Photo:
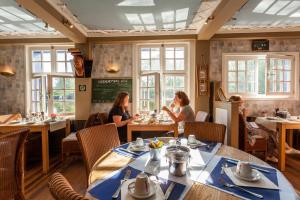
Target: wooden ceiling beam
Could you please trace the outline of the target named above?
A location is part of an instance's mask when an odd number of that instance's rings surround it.
[[[198,40],[208,40],[213,37],[213,36],[227,21],[231,19],[234,15],[248,0],[222,0],[222,1],[218,6],[211,16],[211,19],[207,21],[207,24],[203,25],[198,34]]]
[[[16,0],[16,2],[24,8],[28,10],[42,20],[47,23],[52,27],[63,34],[63,35],[71,40],[76,43],[85,43],[87,40],[86,36],[82,33],[74,26],[71,28],[62,22],[65,20],[64,16],[63,16],[56,10],[45,0]]]

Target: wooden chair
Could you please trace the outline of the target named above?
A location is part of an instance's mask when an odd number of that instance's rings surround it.
[[[17,131],[5,133],[0,135],[0,199],[14,199],[21,200],[25,199],[23,192],[24,188],[24,165],[23,158],[24,144],[27,137],[29,133],[29,129],[22,129]]]
[[[81,153],[76,135],[76,133],[72,133],[70,134],[62,140],[62,160],[64,161],[67,156],[72,155],[80,155]],[[106,124],[108,120],[108,113],[93,113],[95,114],[91,114],[85,124],[84,128],[87,128],[93,126],[99,125]]]
[[[225,125],[209,122],[186,122],[184,128],[184,136],[188,137],[188,135],[193,134],[195,135],[198,140],[206,141],[210,141],[215,142],[224,143],[224,142],[226,127]]]
[[[202,111],[198,111],[196,115],[195,121],[204,122],[208,120],[209,116],[210,115],[206,112]]]
[[[53,198],[57,200],[88,200],[88,198],[86,198],[80,194],[76,192],[70,184],[65,178],[63,175],[57,172],[53,174],[52,174],[49,179],[48,182],[48,186],[50,191]]]
[[[112,124],[100,125],[91,127],[83,129],[77,132],[77,136],[80,146],[79,144],[84,159],[86,170],[87,177],[89,177],[89,174],[93,166],[98,159],[107,152],[113,148],[119,146],[120,142],[116,125],[114,123],[110,123]]]

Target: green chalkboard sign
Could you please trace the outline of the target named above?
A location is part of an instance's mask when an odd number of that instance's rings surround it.
[[[130,97],[130,103],[132,99],[132,79],[120,79],[122,78],[116,79],[112,78],[110,79],[93,79],[92,82],[92,103],[109,103],[114,102],[115,98],[119,92],[124,91],[129,93]]]

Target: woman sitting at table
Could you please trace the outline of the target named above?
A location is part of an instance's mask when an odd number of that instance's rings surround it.
[[[174,100],[172,104],[170,106],[170,110],[168,107],[164,106],[163,105],[162,110],[166,111],[170,117],[171,117],[174,122],[181,123],[180,126],[183,125],[184,127],[184,122],[191,122],[195,121],[195,114],[193,110],[189,104],[190,102],[188,96],[182,91],[177,91],[175,94]],[[175,108],[176,107],[180,108],[178,113],[174,110]]]
[[[108,117],[108,123],[115,123],[117,127],[120,140],[123,143],[127,141],[127,124],[131,122],[132,120],[136,118],[136,116],[132,117],[131,116],[128,111],[129,99],[129,94],[126,92],[120,92],[117,96],[114,102],[113,106],[110,111]]]

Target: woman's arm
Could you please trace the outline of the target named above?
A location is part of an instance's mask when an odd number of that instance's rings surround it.
[[[161,109],[165,111],[166,111],[173,121],[178,123],[179,122],[183,121],[185,118],[185,116],[183,112],[181,112],[177,115],[179,116],[177,116],[166,107],[165,106]]]
[[[127,120],[122,121],[122,116],[118,115],[113,115],[113,121],[116,125],[117,127],[121,127],[127,125],[131,120],[132,122],[132,118],[131,118]]]

